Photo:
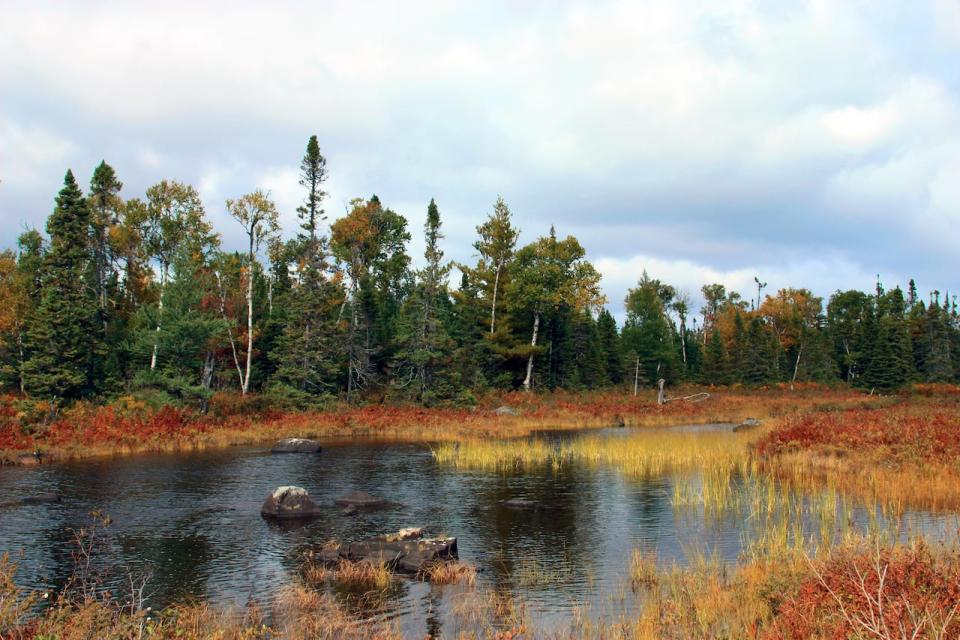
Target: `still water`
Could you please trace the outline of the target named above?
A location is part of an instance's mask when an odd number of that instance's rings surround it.
[[[224,606],[241,606],[252,599],[267,603],[296,572],[305,551],[332,539],[350,541],[411,526],[426,526],[431,533],[457,536],[461,558],[479,567],[479,583],[518,595],[537,616],[556,621],[568,617],[577,603],[593,603],[601,594],[615,592],[625,581],[633,548],[655,551],[661,564],[685,563],[696,554],[714,554],[732,563],[758,528],[750,514],[735,510],[719,515],[673,505],[675,483],[696,481],[697,472],[639,479],[626,477],[615,470],[576,465],[503,473],[455,470],[435,463],[428,446],[401,442],[327,442],[321,455],[271,455],[266,448],[237,448],[206,452],[103,459],[28,468],[0,468],[0,502],[51,492],[61,494],[63,502],[0,508],[0,551],[20,557],[19,584],[41,590],[58,590],[72,571],[72,531],[89,522],[89,511],[98,510],[112,517],[109,565],[151,569],[147,590],[153,607],[185,599],[206,598]],[[442,589],[404,579],[369,615],[394,620],[417,635],[437,628],[436,610],[444,605]],[[326,511],[322,516],[302,526],[281,527],[261,519],[259,512],[265,496],[277,486],[302,485]],[[354,490],[366,491],[401,504],[395,508],[348,517],[333,505],[333,498]],[[908,512],[900,524],[940,539],[956,531],[956,517]],[[515,496],[549,504],[550,510],[531,512],[510,510],[499,503]],[[863,523],[870,520],[870,510],[861,505],[847,516]],[[614,439],[631,430],[613,429],[601,433]],[[568,438],[578,434],[539,437]]]

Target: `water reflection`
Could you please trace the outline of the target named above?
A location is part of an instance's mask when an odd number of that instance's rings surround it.
[[[434,463],[427,445],[370,442],[328,444],[321,455],[272,456],[260,449],[235,449],[184,455],[144,456],[26,468],[0,468],[0,492],[8,499],[54,491],[63,495],[63,503],[7,508],[0,513],[0,552],[25,553],[18,579],[29,588],[60,589],[71,572],[71,532],[87,523],[89,511],[100,510],[114,518],[108,563],[134,570],[152,568],[153,577],[147,588],[154,607],[186,598],[208,598],[219,604],[243,606],[249,599],[268,600],[296,573],[304,553],[331,539],[352,540],[409,526],[427,526],[434,532],[458,536],[461,556],[479,566],[481,584],[518,595],[546,616],[570,616],[573,604],[616,590],[627,570],[632,548],[656,551],[661,564],[684,563],[690,553],[701,551],[735,561],[746,541],[765,525],[743,508],[715,513],[700,506],[677,508],[672,502],[678,483],[697,484],[698,473],[633,479],[610,469],[568,464],[529,469],[511,474],[453,470]],[[452,590],[409,581],[397,581],[374,602],[348,590],[330,587],[335,597],[352,609],[385,618],[401,617],[419,635],[440,629]],[[280,526],[261,520],[258,509],[268,492],[287,483],[304,486],[325,511],[312,522]],[[346,517],[332,504],[335,497],[356,489],[400,503],[400,507]],[[908,526],[941,538],[956,530],[956,519],[912,512],[903,519]],[[500,503],[516,496],[544,502],[549,510],[513,511]],[[862,522],[871,519],[870,510],[860,507],[843,516]],[[617,429],[605,434],[616,439],[632,430]],[[741,480],[735,491],[745,494],[751,489]]]

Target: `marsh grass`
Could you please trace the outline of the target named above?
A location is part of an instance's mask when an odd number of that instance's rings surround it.
[[[460,585],[471,588],[475,586],[477,577],[477,570],[474,565],[461,561],[435,562],[419,573],[416,578],[437,585]]]
[[[446,442],[472,438],[491,440],[523,437],[542,431],[609,427],[617,423],[632,427],[648,427],[742,421],[748,417],[764,419],[791,415],[826,407],[832,410],[888,405],[898,399],[870,397],[858,392],[813,385],[794,389],[708,389],[713,395],[706,402],[657,405],[653,391],[645,391],[636,397],[619,391],[581,393],[565,392],[529,394],[519,393],[496,394],[481,398],[478,406],[469,408],[426,408],[409,405],[385,406],[356,406],[334,403],[322,411],[287,412],[275,407],[267,396],[220,393],[214,396],[207,414],[185,407],[165,406],[157,408],[129,395],[104,406],[80,402],[49,419],[50,412],[21,412],[21,398],[0,395],[0,462],[16,463],[22,455],[40,448],[49,460],[155,452],[191,451],[240,445],[254,445],[284,437],[341,438],[370,438],[420,442]],[[496,416],[493,409],[506,404],[518,410],[518,416]],[[675,395],[690,395],[701,388],[677,389]]]

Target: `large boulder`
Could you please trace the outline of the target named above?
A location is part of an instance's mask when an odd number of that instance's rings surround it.
[[[367,540],[345,544],[334,544],[324,547],[320,554],[320,559],[327,564],[334,565],[341,561],[359,562],[365,561],[378,565],[383,565],[395,572],[416,574],[425,570],[433,564],[458,559],[457,538],[423,538],[423,528],[407,528],[393,534],[382,535]]]
[[[269,494],[263,504],[261,511],[262,517],[283,519],[294,518],[305,518],[314,517],[320,514],[321,510],[313,501],[305,489],[295,486],[281,486]]]
[[[389,506],[390,503],[386,500],[362,491],[355,491],[335,499],[335,504],[342,507],[346,507],[356,509],[375,509]]]
[[[271,448],[271,453],[318,453],[322,450],[319,442],[313,440],[300,438],[287,438],[279,441]]]

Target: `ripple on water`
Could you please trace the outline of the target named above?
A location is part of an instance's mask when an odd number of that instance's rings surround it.
[[[331,444],[319,455],[270,455],[261,449],[244,448],[176,455],[142,456],[0,470],[0,493],[11,498],[54,491],[65,497],[62,503],[6,508],[0,518],[0,552],[24,553],[18,580],[29,588],[58,589],[69,574],[72,531],[87,523],[89,511],[99,510],[111,516],[114,541],[107,560],[116,566],[153,567],[151,589],[154,606],[188,597],[241,606],[252,598],[267,601],[294,575],[304,552],[331,539],[353,540],[417,524],[459,538],[460,556],[481,568],[480,583],[522,595],[525,601],[548,617],[569,616],[574,604],[616,591],[628,570],[632,548],[655,551],[661,564],[684,563],[691,552],[703,551],[734,561],[742,550],[748,520],[743,513],[711,515],[698,508],[676,508],[671,504],[676,482],[687,480],[682,474],[630,480],[613,470],[566,463],[559,471],[543,468],[508,475],[474,471],[458,471],[435,464],[426,445],[366,442]],[[451,592],[408,580],[397,581],[381,599],[364,603],[366,614],[381,620],[403,619],[403,625],[421,632]],[[302,485],[325,510],[321,517],[304,525],[283,527],[263,521],[258,513],[264,497],[278,485]],[[333,504],[333,498],[353,490],[366,491],[402,504],[396,508],[345,518]],[[906,515],[907,525],[942,537],[956,532],[956,520],[922,513]],[[519,495],[552,505],[549,511],[512,511],[500,502]],[[731,429],[731,424],[674,428],[697,432]],[[632,430],[610,429],[605,437],[621,437]],[[341,593],[336,596],[352,607],[358,605]]]

